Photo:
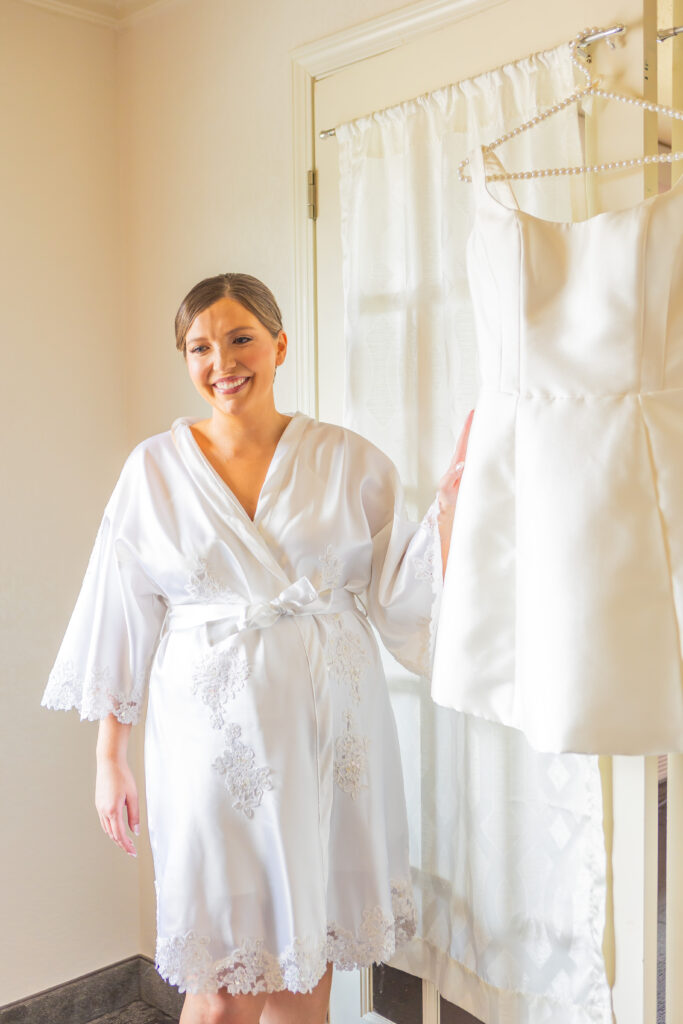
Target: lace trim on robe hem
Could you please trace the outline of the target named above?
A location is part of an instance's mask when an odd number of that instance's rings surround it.
[[[247,939],[234,952],[219,960],[213,960],[208,948],[210,939],[191,930],[180,936],[157,939],[155,966],[159,974],[181,992],[214,993],[223,987],[232,995],[279,991],[308,992],[319,982],[330,961],[341,970],[352,970],[390,959],[399,945],[411,939],[416,933],[416,914],[410,882],[391,882],[393,916],[387,915],[377,906],[364,912],[360,928],[357,935],[334,922],[328,925],[326,938],[321,941],[295,939],[280,956],[266,950],[261,940]]]
[[[116,692],[109,669],[93,666],[85,678],[78,673],[73,662],[69,660],[63,660],[54,665],[40,705],[53,710],[78,710],[81,720],[94,721],[104,719],[112,712],[122,724],[137,724],[141,716],[146,687],[146,676],[134,684],[130,693],[125,696]]]

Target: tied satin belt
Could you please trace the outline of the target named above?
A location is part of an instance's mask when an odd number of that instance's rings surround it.
[[[285,589],[273,600],[250,603],[236,595],[219,602],[201,602],[171,605],[167,611],[166,626],[171,630],[190,628],[206,624],[208,644],[213,645],[240,631],[271,626],[282,616],[337,613],[352,609],[358,611],[359,607],[352,592],[344,588],[335,588],[318,592],[307,577],[302,577]]]

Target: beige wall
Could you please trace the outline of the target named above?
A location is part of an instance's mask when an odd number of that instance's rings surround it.
[[[143,803],[138,862],[127,856],[102,833],[94,806],[96,724],[80,722],[75,711],[55,713],[40,707],[41,696],[81,580],[100,516],[127,451],[138,439],[168,428],[173,418],[202,411],[173,343],[172,320],[181,297],[201,276],[236,269],[262,276],[275,291],[287,322],[293,310],[289,49],[404,4],[375,0],[180,0],[121,32],[12,0],[0,0],[0,123],[3,127],[0,192],[4,431],[0,624],[2,630],[3,826],[0,859],[4,948],[0,957],[0,1006],[140,951],[154,954],[154,899],[143,790],[140,728],[132,734],[131,763]],[[286,411],[295,403],[293,355],[278,378],[278,404]]]
[[[95,724],[80,724],[76,714],[47,713],[38,703],[82,575],[101,510],[124,457],[127,443],[123,413],[124,380],[121,328],[121,237],[118,213],[118,152],[116,136],[116,38],[112,31],[9,0],[0,2],[0,123],[3,127],[0,166],[0,294],[2,345],[2,580],[0,621],[2,632],[2,839],[0,843],[4,948],[0,957],[0,1005],[119,958],[138,946],[138,870],[103,837],[93,804]]]
[[[172,320],[181,298],[199,278],[234,269],[264,278],[279,299],[286,330],[294,310],[291,150],[290,50],[296,46],[402,6],[404,1],[358,0],[316,0],[186,0],[121,33],[119,56],[124,202],[128,238],[126,325],[130,369],[129,442],[168,428],[174,416],[199,414],[205,406],[187,384],[181,356],[174,354]],[[284,367],[278,373],[278,404],[286,412],[295,405],[293,344]]]

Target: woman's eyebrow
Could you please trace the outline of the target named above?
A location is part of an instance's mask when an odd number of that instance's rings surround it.
[[[248,326],[241,326],[234,328],[229,331],[224,332],[223,336],[235,333],[239,331],[245,331],[253,330],[253,326],[246,325]],[[206,342],[208,339],[204,336],[199,336],[195,337],[188,338],[187,344],[199,342]]]

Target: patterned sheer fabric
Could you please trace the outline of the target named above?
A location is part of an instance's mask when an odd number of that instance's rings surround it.
[[[597,757],[534,751],[519,730],[433,705],[428,684],[386,658],[385,664],[399,729],[411,835],[411,864],[418,906],[418,934],[391,962],[435,983],[444,996],[490,1024],[513,1020],[521,1024],[611,1024],[611,999],[602,952],[606,891],[601,785]],[[397,464],[413,509],[424,503],[434,480],[447,466],[467,412],[475,405],[480,376],[472,307],[465,267],[465,248],[473,223],[473,188],[458,181],[457,165],[471,150],[572,92],[575,82],[566,46],[474,78],[337,128],[340,164],[347,365],[346,423],[385,449]],[[582,159],[578,111],[572,106],[506,145],[505,165],[516,168],[578,164]],[[575,179],[533,179],[514,185],[521,205],[543,218],[573,220],[586,213]],[[479,638],[482,653],[497,642],[493,629]],[[448,572],[457,575],[458,566],[451,552]],[[498,539],[494,530],[483,541],[494,546]],[[482,606],[496,595],[480,593]]]

